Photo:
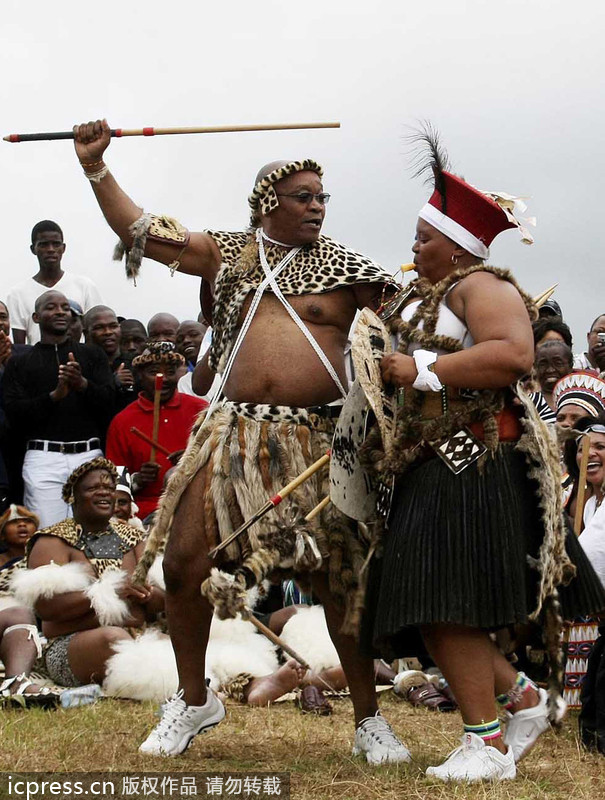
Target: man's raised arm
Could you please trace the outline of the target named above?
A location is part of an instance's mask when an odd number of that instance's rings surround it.
[[[78,159],[90,181],[95,195],[106,220],[128,249],[131,245],[133,238],[130,228],[144,213],[120,187],[105,165],[103,155],[111,140],[109,126],[106,120],[96,121],[74,126],[75,148]],[[144,255],[163,264],[171,264],[178,258],[180,272],[200,276],[212,282],[220,265],[220,253],[213,239],[205,233],[192,233],[185,248],[182,242],[162,242],[149,237],[146,242]]]

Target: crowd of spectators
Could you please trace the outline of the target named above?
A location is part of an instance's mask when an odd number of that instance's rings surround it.
[[[18,543],[18,520],[22,526],[45,528],[72,516],[73,504],[65,501],[64,484],[79,466],[105,455],[117,468],[120,476],[113,518],[145,530],[153,517],[169,470],[178,462],[198,413],[206,406],[214,379],[205,357],[211,333],[202,316],[181,321],[168,312],[155,312],[148,322],[118,316],[113,308],[103,304],[100,290],[90,279],[62,270],[62,260],[66,247],[60,226],[48,219],[33,226],[30,249],[38,261],[38,272],[12,288],[0,306],[0,514],[6,511],[5,527],[16,531],[0,548],[0,569],[12,564]],[[605,423],[605,382],[599,378],[605,370],[605,314],[597,316],[588,329],[586,350],[574,354],[572,336],[557,302],[548,300],[534,325],[535,366],[524,382],[537,411],[552,430],[587,427],[586,419]],[[605,523],[600,512],[605,465],[605,427],[591,434],[592,461],[589,468],[585,522],[601,573],[605,573]],[[575,513],[578,491],[578,464],[582,449],[575,441],[567,447],[562,493],[571,520]],[[14,613],[4,621],[6,630],[16,619],[25,631],[33,624],[31,615]],[[23,636],[18,658],[33,655]]]
[[[0,301],[1,432],[0,445],[0,513],[11,504],[23,504],[38,516],[43,528],[70,516],[71,508],[62,500],[61,489],[69,474],[79,465],[106,453],[119,467],[127,467],[140,520],[155,511],[165,474],[184,448],[194,419],[207,402],[193,391],[191,379],[208,326],[195,320],[180,321],[168,312],[155,313],[147,322],[119,317],[113,309],[103,304],[100,289],[88,278],[63,270],[62,260],[66,247],[60,225],[46,219],[33,226],[30,249],[38,261],[38,272],[9,290],[5,303]],[[131,432],[132,426],[152,439],[155,375],[163,374],[156,447]]]

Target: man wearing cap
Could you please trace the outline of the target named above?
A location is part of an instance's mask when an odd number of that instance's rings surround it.
[[[206,401],[194,396],[181,394],[177,389],[179,369],[184,365],[184,358],[170,342],[150,342],[145,351],[133,360],[133,366],[141,391],[136,400],[132,402],[112,420],[108,430],[106,450],[107,457],[115,463],[126,467],[132,476],[131,486],[134,497],[139,508],[138,515],[142,520],[155,511],[162,491],[164,475],[173,464],[164,451],[173,454],[185,449],[190,432],[199,413],[208,405]],[[157,450],[153,462],[150,457],[151,446],[132,432],[133,426],[151,438],[153,433],[154,394],[155,379],[158,374],[163,375],[157,442],[163,450]]]
[[[567,545],[559,500],[560,462],[546,430],[526,396],[521,395],[525,417],[523,428],[507,387],[531,369],[533,350],[531,319],[537,314],[532,300],[519,288],[509,272],[485,265],[491,241],[506,229],[520,228],[525,241],[530,238],[515,217],[519,204],[509,195],[479,191],[448,170],[446,158],[434,132],[428,127],[419,137],[428,152],[426,166],[435,179],[435,191],[420,212],[412,251],[418,276],[400,313],[391,317],[389,329],[399,337],[398,352],[384,357],[381,365],[384,382],[398,388],[397,439],[389,451],[375,429],[362,449],[385,485],[395,489],[387,531],[373,564],[366,607],[369,641],[388,658],[412,656],[418,646],[418,633],[457,698],[464,726],[463,743],[439,766],[429,767],[426,774],[444,781],[508,780],[515,777],[517,764],[548,725],[547,695],[512,667],[492,642],[488,631],[528,622],[529,616],[544,611],[551,650],[557,654],[561,631],[552,616],[560,598],[566,609],[601,609],[605,603],[603,590],[572,535]],[[582,577],[561,589],[570,576],[572,556]],[[509,721],[502,732],[494,694]],[[527,553],[535,559],[538,572],[528,570]]]
[[[24,503],[38,514],[43,525],[52,524],[70,515],[70,509],[61,498],[61,487],[70,472],[80,464],[101,454],[100,444],[113,411],[114,396],[113,377],[105,355],[96,347],[73,342],[69,337],[71,314],[68,298],[53,289],[37,298],[34,318],[41,331],[41,340],[25,354],[10,359],[6,367],[3,384],[6,414],[14,430],[19,431],[26,443],[26,453],[23,465]]]
[[[312,159],[274,162],[261,169],[249,200],[252,213],[249,230],[235,233],[212,231],[191,234],[173,219],[144,214],[119,187],[102,158],[110,140],[108,123],[100,121],[74,128],[77,154],[108,222],[128,249],[127,272],[135,276],[142,254],[183,272],[201,277],[214,288],[210,369],[222,374],[224,402],[208,412],[203,425],[197,427],[157,513],[154,542],[171,526],[164,564],[167,588],[167,613],[183,694],[166,703],[162,720],[141,748],[149,754],[176,755],[184,750],[194,736],[222,719],[220,701],[205,689],[203,666],[212,608],[199,591],[212,567],[228,561],[235,566],[262,550],[262,538],[277,526],[309,513],[329,491],[326,471],[317,473],[280,506],[212,562],[207,549],[220,543],[288,482],[322,456],[330,446],[339,402],[348,392],[344,354],[348,333],[358,308],[379,305],[388,277],[373,261],[320,234],[329,196],[323,189],[321,167]],[[348,680],[356,717],[355,749],[373,763],[407,761],[411,756],[377,711],[372,659],[360,656],[354,637],[363,600],[360,576],[368,547],[350,524],[329,505],[310,524],[303,544],[296,552],[298,571],[306,571],[323,561],[323,571],[312,572],[313,588],[325,607],[328,624]],[[234,585],[237,602],[243,602],[241,576]],[[284,561],[293,563],[294,545],[284,549]]]
[[[80,342],[83,331],[83,318],[84,314],[81,305],[76,301],[72,300],[68,300],[70,306],[72,319],[70,327],[70,338],[75,342]]]
[[[87,277],[64,271],[61,266],[62,258],[66,249],[62,230],[58,224],[51,220],[41,220],[32,229],[30,250],[37,258],[39,267],[38,272],[33,276],[11,288],[8,293],[7,300],[11,318],[14,343],[34,344],[40,340],[39,326],[33,320],[36,299],[47,290],[52,288],[78,303],[85,312],[93,306],[102,302],[99,291],[93,281]]]
[[[593,370],[596,375],[605,371],[605,313],[597,317],[593,322],[587,335],[588,349],[585,353],[577,354],[574,358],[574,369],[585,370]]]

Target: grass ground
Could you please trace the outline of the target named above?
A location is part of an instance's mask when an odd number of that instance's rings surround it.
[[[410,748],[415,761],[404,767],[371,768],[364,760],[350,756],[352,740],[352,709],[349,699],[335,700],[333,717],[318,718],[302,715],[290,702],[263,709],[229,705],[226,721],[206,735],[197,737],[185,755],[169,760],[139,756],[136,749],[156,721],[152,705],[106,700],[82,709],[46,711],[13,709],[0,711],[0,772],[123,771],[127,772],[256,771],[278,771],[291,773],[292,797],[296,800],[357,800],[364,798],[386,800],[431,800],[488,798],[494,800],[599,800],[605,797],[605,761],[602,756],[587,754],[578,746],[576,716],[571,714],[560,733],[547,732],[520,767],[517,780],[492,786],[444,785],[423,777],[424,767],[440,762],[457,743],[461,732],[459,714],[446,714],[414,709],[388,692],[380,698],[385,715]]]

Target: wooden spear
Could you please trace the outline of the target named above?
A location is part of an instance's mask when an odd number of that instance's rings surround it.
[[[578,489],[576,500],[576,505],[574,523],[574,531],[577,536],[580,536],[582,529],[583,515],[585,502],[586,484],[587,469],[589,460],[590,448],[590,436],[586,434],[582,436],[583,442],[583,447],[579,470]]]
[[[235,531],[227,538],[209,552],[209,556],[213,558],[270,511],[282,502],[283,499],[287,496],[322,467],[329,462],[330,456],[330,450],[327,453],[311,465],[302,473],[284,487],[275,495],[268,499],[266,503]],[[309,514],[315,516],[322,508],[315,507]],[[324,498],[319,505],[323,508],[327,503],[328,498]]]
[[[166,128],[146,127],[139,129],[125,129],[119,128],[110,130],[110,136],[118,138],[130,136],[149,136],[234,132],[248,132],[259,131],[340,128],[340,122],[324,122],[322,123],[301,123],[219,126]],[[3,137],[3,140],[12,143],[39,141],[74,140],[73,130],[69,131],[13,134]]]
[[[155,443],[158,439],[159,429],[160,407],[161,395],[164,377],[163,373],[157,373],[155,377],[154,392],[153,414],[152,443],[149,460],[152,464],[156,462],[156,450]]]

